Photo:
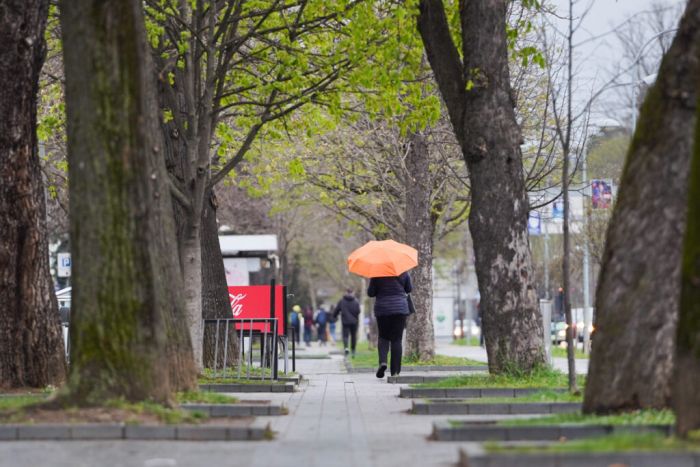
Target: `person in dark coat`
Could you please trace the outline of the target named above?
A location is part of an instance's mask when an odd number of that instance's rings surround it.
[[[327,343],[327,334],[328,314],[324,307],[320,306],[318,311],[316,315],[315,322],[317,326],[317,331],[318,341],[320,346],[325,346]]]
[[[357,334],[360,311],[360,304],[353,294],[353,289],[347,289],[346,293],[336,306],[334,313],[335,318],[340,314],[342,326],[342,335],[344,347],[344,351],[346,356],[350,353],[351,349],[353,359],[356,352]],[[348,345],[348,340],[350,340],[350,348]]]
[[[409,311],[407,296],[412,290],[412,284],[409,274],[405,272],[397,277],[385,277],[371,278],[369,284],[367,293],[369,297],[375,297],[374,312],[377,322],[379,334],[378,343],[379,367],[376,373],[377,378],[383,378],[386,370],[389,350],[391,354],[390,370],[392,376],[399,375],[401,370],[402,346],[402,337]]]
[[[312,337],[312,332],[314,324],[314,315],[312,307],[306,307],[303,312],[304,324],[303,322],[304,330],[304,340],[307,347],[309,347],[311,343]]]

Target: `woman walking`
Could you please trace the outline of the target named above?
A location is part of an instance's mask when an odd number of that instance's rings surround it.
[[[406,295],[412,291],[412,285],[410,277],[406,271],[398,276],[386,277],[374,277],[370,279],[367,293],[369,297],[376,297],[374,308],[374,313],[377,321],[379,334],[378,343],[379,367],[376,373],[377,378],[383,378],[388,366],[388,353],[391,353],[390,371],[392,376],[399,375],[401,370],[402,348],[403,333],[409,312],[409,308]]]

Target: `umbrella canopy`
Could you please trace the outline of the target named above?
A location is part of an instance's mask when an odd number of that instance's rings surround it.
[[[383,241],[371,241],[351,253],[348,259],[348,267],[349,271],[367,278],[397,276],[406,271],[418,265],[418,255],[417,250],[407,245],[391,240],[385,240]]]

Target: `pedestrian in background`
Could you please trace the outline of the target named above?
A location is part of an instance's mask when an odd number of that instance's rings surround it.
[[[342,335],[344,347],[344,352],[346,356],[351,352],[353,358],[355,357],[360,310],[360,306],[359,302],[355,297],[351,288],[347,288],[346,293],[336,306],[334,314],[336,318],[340,314],[342,326]]]
[[[304,340],[307,347],[309,347],[311,343],[312,337],[312,332],[314,324],[314,315],[312,307],[306,307],[303,314],[304,322],[303,324],[304,328]]]
[[[410,312],[407,298],[407,294],[413,290],[409,273],[405,272],[399,276],[370,278],[367,295],[376,298],[374,306],[374,313],[377,321],[379,337],[378,342],[379,367],[376,373],[377,378],[383,378],[388,365],[388,354],[391,353],[390,371],[392,376],[399,375],[401,370],[402,348],[402,340],[407,318]]]
[[[289,323],[292,329],[293,335],[293,339],[299,344],[301,339],[300,332],[300,328],[301,316],[302,308],[298,305],[294,305],[290,314]]]
[[[327,334],[328,314],[321,304],[320,304],[315,320],[317,326],[318,340],[320,346],[325,346],[327,341]]]
[[[335,335],[337,323],[337,316],[335,313],[335,309],[332,305],[328,312],[328,327],[329,329],[328,336],[333,347],[335,347],[336,339]]]

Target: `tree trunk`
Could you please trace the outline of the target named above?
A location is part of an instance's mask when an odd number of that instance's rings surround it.
[[[418,250],[419,265],[411,273],[413,285],[412,299],[417,312],[408,318],[406,340],[407,344],[406,355],[416,357],[420,360],[431,360],[435,353],[434,335],[432,315],[432,257],[434,226],[431,209],[431,194],[432,183],[430,169],[430,159],[424,135],[419,132],[415,132],[410,135],[409,142],[410,146],[405,162],[407,175],[406,180],[406,194],[404,219],[405,227],[405,241]]]
[[[163,155],[163,140],[159,125],[150,51],[146,41],[142,5],[139,1],[107,2],[96,0],[68,0],[61,3],[61,23],[63,35],[67,104],[71,239],[73,258],[70,395],[80,404],[96,404],[118,396],[132,401],[147,400],[169,403],[175,383],[171,378],[168,339],[181,334],[171,332],[177,324],[170,318],[182,316],[182,281],[177,260],[172,204]],[[194,384],[192,371],[179,374],[184,379]]]
[[[675,357],[675,368],[672,382],[673,394],[673,406],[676,416],[676,433],[685,438],[690,431],[700,429],[700,355],[700,118],[696,118],[694,148],[689,179],[687,226],[683,248],[682,259],[680,308]],[[695,1],[696,9],[690,13],[700,17],[700,1]],[[696,48],[695,60],[700,61],[700,50]],[[700,109],[699,100],[696,115]],[[696,97],[700,98],[700,91]]]
[[[471,207],[469,222],[475,253],[475,264],[481,298],[482,319],[490,370],[494,374],[512,370],[529,371],[544,364],[542,321],[538,306],[527,231],[528,199],[525,187],[520,146],[522,139],[515,116],[508,69],[508,48],[506,34],[507,0],[474,0],[464,3],[460,10],[464,64],[453,42],[441,0],[421,0],[418,27],[432,68],[469,170],[471,185]]]
[[[231,318],[232,316],[225,270],[219,242],[217,221],[216,216],[217,204],[215,194],[210,190],[206,198],[205,205],[202,215],[202,311],[204,319]],[[222,368],[225,360],[227,366],[236,365],[238,360],[238,336],[235,332],[235,327],[230,322],[226,333],[226,323],[221,323],[219,327],[219,337],[217,360],[213,360],[216,352],[216,324],[212,323],[205,326],[204,331],[204,366],[210,368]],[[228,334],[228,346],[224,345]]]
[[[694,0],[689,3],[678,33],[662,62],[656,83],[650,90],[644,103],[622,177],[618,197],[609,227],[596,298],[596,326],[584,402],[584,411],[602,413],[623,410],[667,407],[670,401],[673,361],[680,295],[682,235],[685,229],[688,174],[695,122],[697,82],[700,78],[700,2]]]
[[[188,228],[188,234],[181,247],[181,260],[184,285],[184,298],[185,314],[192,344],[195,365],[200,373],[203,369],[203,348],[202,281],[202,261],[201,232],[199,227]]]
[[[0,119],[0,237],[0,323],[0,387],[44,387],[48,385],[59,385],[65,380],[65,360],[61,326],[59,321],[58,308],[49,269],[46,218],[45,194],[37,148],[36,127],[36,110],[39,74],[44,60],[46,48],[44,33],[48,12],[48,0],[6,0],[0,3]]]

